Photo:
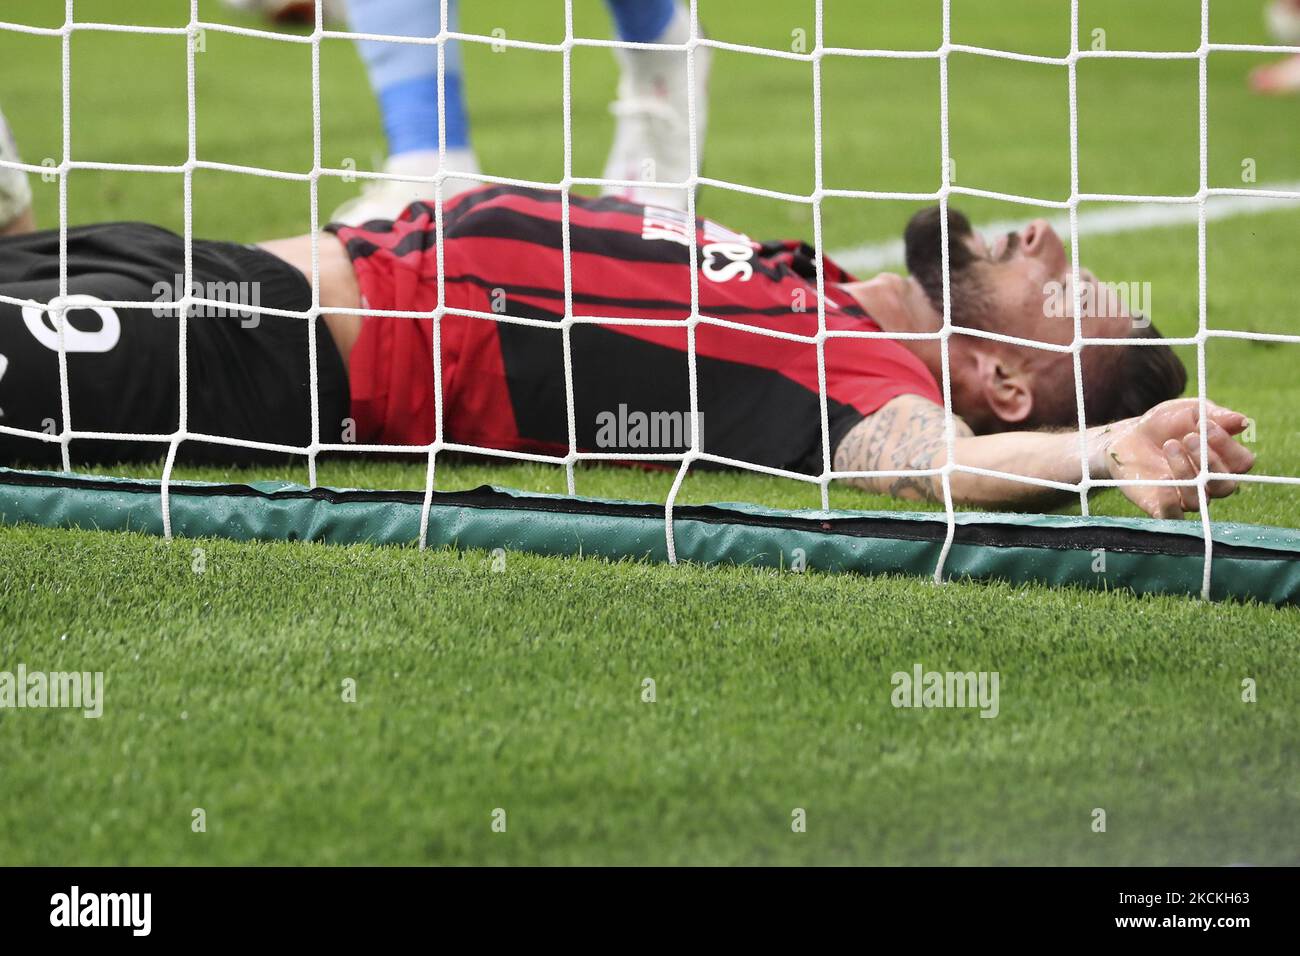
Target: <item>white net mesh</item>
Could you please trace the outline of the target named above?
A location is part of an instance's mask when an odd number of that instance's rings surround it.
[[[326,29],[318,2],[314,29],[304,36],[201,20],[198,0],[192,0],[186,26],[160,27],[77,21],[72,0],[65,0],[65,23],[49,28],[0,21],[0,30],[60,38],[62,49],[62,157],[54,168],[0,160],[0,166],[59,177],[60,296],[46,303],[0,295],[0,301],[47,312],[58,332],[62,430],[55,434],[0,425],[0,431],[61,445],[64,470],[72,470],[68,446],[75,438],[168,443],[161,485],[163,528],[171,536],[169,493],[178,446],[189,440],[303,455],[315,486],[317,457],[323,452],[415,454],[428,459],[419,545],[425,545],[439,453],[457,452],[564,466],[569,494],[576,493],[574,469],[577,461],[642,460],[679,463],[665,506],[665,535],[669,559],[676,562],[672,511],[692,462],[708,462],[819,485],[824,509],[832,479],[855,477],[940,476],[948,531],[933,576],[941,583],[956,524],[950,475],[964,472],[1076,493],[1086,516],[1090,489],[1125,485],[1196,486],[1205,546],[1203,596],[1209,596],[1214,541],[1205,484],[1216,479],[1299,485],[1297,476],[1210,472],[1206,456],[1206,342],[1218,337],[1300,344],[1300,335],[1211,328],[1206,317],[1206,203],[1217,197],[1248,197],[1253,201],[1300,202],[1300,189],[1209,187],[1207,64],[1211,52],[1300,53],[1298,46],[1210,43],[1209,0],[1200,0],[1200,45],[1188,51],[1098,50],[1079,48],[1079,0],[1070,2],[1070,52],[1064,57],[1041,56],[951,42],[951,0],[943,0],[941,42],[932,50],[862,49],[824,46],[824,0],[814,0],[814,34],[811,52],[792,52],[705,38],[699,28],[697,0],[690,0],[691,39],[683,45],[637,43],[574,36],[572,0],[564,2],[565,38],[559,44],[449,31],[447,0],[441,0],[442,29],[435,37],[388,37]],[[457,172],[456,178],[560,191],[564,263],[564,317],[562,321],[569,448],[565,456],[547,455],[462,444],[444,439],[441,320],[446,314],[554,328],[548,321],[449,307],[445,304],[442,247],[444,173],[424,178],[321,166],[320,44],[327,38],[433,45],[438,49],[439,101],[445,100],[446,43],[455,40],[560,54],[563,65],[563,176],[557,183]],[[313,441],[305,446],[278,445],[188,430],[186,322],[179,322],[180,413],[178,429],[170,434],[114,433],[76,430],[69,402],[65,316],[69,306],[67,268],[68,176],[74,169],[182,174],[184,187],[185,296],[163,304],[183,316],[193,306],[221,308],[229,304],[192,295],[193,175],[196,170],[214,170],[307,183],[310,193],[312,307],[304,313],[248,304],[251,313],[308,319]],[[570,336],[574,324],[682,325],[664,320],[574,316],[569,227],[569,191],[576,186],[665,187],[686,190],[688,222],[694,220],[696,187],[707,186],[810,206],[817,261],[818,332],[809,336],[757,328],[700,313],[697,236],[691,231],[691,312],[686,322],[692,446],[680,455],[579,451],[576,439]],[[1061,211],[1068,219],[1074,302],[1074,340],[1065,347],[967,328],[962,333],[1035,348],[1072,353],[1078,422],[1081,481],[1068,483],[956,464],[948,342],[953,333],[946,213],[954,194]],[[1134,345],[1130,339],[1083,338],[1081,324],[1079,243],[1081,203],[1155,204],[1196,209],[1199,322],[1195,336],[1159,340],[1164,344],[1195,346],[1202,453],[1197,478],[1183,481],[1149,479],[1117,481],[1090,475],[1084,432],[1084,401],[1080,354],[1085,345]],[[808,63],[812,72],[814,189],[801,195],[696,175],[676,184],[574,177],[572,165],[572,51],[579,46],[685,52],[689,88],[695,88],[696,54],[702,47]],[[321,442],[314,320],[320,315],[318,183],[326,177],[427,181],[435,201],[439,306],[432,313],[331,308],[330,312],[432,319],[437,439],[425,446]],[[1197,61],[1198,66],[1199,188],[1190,195],[1130,195],[1080,192],[1077,63],[1088,58]],[[1069,98],[1070,196],[1064,201],[958,185],[951,181],[948,60],[953,52],[1067,68]],[[708,453],[701,447],[695,332],[701,323],[815,345],[821,408],[822,471],[812,476]],[[938,202],[941,208],[944,319],[939,332],[906,334],[827,329],[824,291],[822,202],[831,198]],[[822,126],[822,63],[826,56],[936,60],[939,69],[940,187],[928,193],[825,188],[823,181]],[[836,337],[934,339],[940,343],[948,463],[931,470],[837,472],[831,467],[824,344]],[[71,39],[75,33],[93,31],[186,36],[187,159],[178,166],[72,160]],[[197,154],[195,52],[206,30],[309,46],[311,52],[313,165],[306,173],[203,160]],[[690,169],[700,168],[694,100],[689,101]],[[102,301],[107,308],[157,309],[161,303]]]

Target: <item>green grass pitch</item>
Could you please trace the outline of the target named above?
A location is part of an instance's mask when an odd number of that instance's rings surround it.
[[[105,715],[94,721],[64,711],[0,710],[0,861],[26,864],[501,863],[1263,864],[1300,862],[1299,610],[1082,591],[668,566],[509,555],[498,573],[488,553],[175,540],[18,527],[0,529],[0,668],[105,671]],[[1079,65],[1080,188],[1093,193],[1190,194],[1198,187],[1197,62],[1088,60]],[[1053,199],[1068,197],[1070,177],[1066,69],[956,54],[950,59],[952,148],[958,183]],[[826,186],[928,191],[939,178],[938,70],[934,61],[828,58],[822,66]],[[180,163],[186,155],[184,38],[80,32],[71,39],[73,157],[117,162]],[[201,158],[301,172],[312,165],[309,48],[209,32],[197,60],[197,148]],[[812,73],[807,64],[726,52],[715,58],[706,175],[789,192],[812,192]],[[489,172],[554,181],[562,176],[561,57],[467,45],[465,68],[477,149]],[[1211,327],[1295,333],[1294,267],[1300,217],[1294,207],[1210,223],[1208,314]],[[1300,100],[1258,100],[1243,85],[1258,56],[1217,53],[1209,61],[1209,184],[1239,186],[1246,163],[1262,184],[1300,181]],[[1260,473],[1300,475],[1296,347],[1215,339],[1206,349],[1209,394],[1255,418]],[[1083,261],[1103,278],[1152,283],[1151,315],[1166,334],[1193,334],[1197,324],[1196,229],[1175,226],[1083,239]],[[194,234],[249,241],[306,231],[310,207],[305,184],[202,170],[194,176]],[[0,99],[30,163],[61,155],[59,39],[0,32]],[[382,152],[377,114],[351,45],[329,40],[321,54],[322,163],[372,168]],[[1068,51],[1068,5],[1028,0],[953,0],[953,41],[1058,56]],[[1084,0],[1079,37],[1117,49],[1194,49],[1199,41],[1198,0]],[[71,223],[137,218],[182,227],[181,177],[77,170],[68,180]],[[940,39],[939,0],[825,0],[827,46],[934,48]],[[700,0],[702,19],[712,37],[785,49],[814,33],[812,0]],[[615,67],[606,49],[573,52],[574,174],[598,176],[609,140]],[[1001,714],[893,708],[890,675],[919,663],[929,670],[1000,672]],[[700,193],[700,212],[759,238],[812,235],[809,207],[709,188]],[[552,42],[563,38],[561,1],[463,0],[465,30]],[[682,499],[816,507],[817,487],[744,474],[699,474],[687,478]],[[833,200],[824,205],[825,246],[833,251],[897,236],[912,204]],[[495,484],[562,492],[560,468],[443,463],[440,488]],[[1214,519],[1297,525],[1293,488],[1253,484],[1213,508]],[[186,0],[76,0],[77,19],[179,26],[189,21]],[[424,487],[424,463],[322,462],[321,483],[359,487]],[[662,501],[672,473],[580,468],[578,493]],[[1213,3],[1214,41],[1267,42],[1258,2]],[[63,5],[10,0],[0,19],[52,27]],[[575,0],[576,32],[607,37],[609,23],[599,0]],[[959,202],[977,224],[1039,212],[980,199]],[[57,186],[34,181],[41,224],[57,223]],[[271,474],[189,470],[184,477],[307,478],[304,467]],[[835,488],[833,507],[897,507],[879,498]],[[323,180],[322,216],[356,187]],[[1134,514],[1116,492],[1094,498],[1096,513]],[[205,20],[229,17],[216,0],[201,0]],[[1241,701],[1243,679],[1256,681],[1258,702]],[[207,832],[191,832],[193,809],[206,811]],[[1093,832],[1094,808],[1106,810],[1106,833]],[[491,829],[495,809],[507,811],[506,833]],[[795,808],[806,811],[806,832],[791,831]],[[342,702],[344,680],[356,681],[356,703]],[[655,680],[657,701],[642,702],[644,679]]]

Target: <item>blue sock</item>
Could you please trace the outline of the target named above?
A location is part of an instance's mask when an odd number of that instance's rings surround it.
[[[379,89],[378,97],[391,156],[413,151],[438,149],[438,82],[436,71],[433,75],[417,76]],[[469,125],[464,101],[462,77],[448,69],[444,76],[444,93],[446,109],[446,133],[448,149],[469,147]]]
[[[677,8],[676,0],[607,0],[620,39],[631,42],[654,42],[664,33]]]
[[[381,110],[390,156],[415,150],[438,150],[438,91],[436,46],[362,40],[358,45]],[[441,18],[438,0],[350,0],[348,7],[352,31],[382,35],[434,37],[439,31]],[[469,121],[464,99],[459,44],[453,41],[446,44],[444,82],[446,146],[450,149],[469,147]],[[450,30],[458,29],[457,0],[449,0],[448,21]]]

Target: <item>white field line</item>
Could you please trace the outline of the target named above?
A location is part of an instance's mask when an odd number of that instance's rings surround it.
[[[1196,225],[1199,207],[1194,203],[1148,203],[1144,204],[1118,204],[1078,214],[1078,225],[1081,238],[1157,228]],[[903,265],[904,249],[901,238],[884,242],[865,244],[830,253],[830,258],[847,271],[865,278],[876,272]],[[1215,221],[1238,216],[1271,212],[1300,206],[1300,200],[1249,196],[1211,196],[1206,203],[1206,221]],[[1024,218],[975,225],[976,229],[990,239],[1001,234],[1021,229],[1029,220]],[[1066,214],[1047,219],[1056,231],[1068,239],[1069,220]],[[1282,191],[1300,191],[1300,183],[1282,183],[1258,188]]]

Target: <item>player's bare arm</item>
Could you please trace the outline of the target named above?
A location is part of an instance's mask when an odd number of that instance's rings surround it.
[[[358,282],[344,247],[337,237],[327,232],[321,232],[313,238],[310,234],[261,242],[260,247],[294,266],[310,281],[313,275],[312,258],[314,245],[316,252],[316,281],[320,306],[326,310],[322,317],[346,367],[352,350],[360,335],[362,320],[359,314],[329,312],[335,308],[357,310],[363,305]]]
[[[942,468],[947,458],[944,408],[918,396],[901,396],[890,401],[878,411],[862,420],[847,433],[835,450],[834,469],[838,472],[910,472],[846,479],[850,483],[867,490],[909,500],[943,501],[941,478],[936,474],[913,474]],[[954,434],[961,439],[972,436],[973,432],[960,418],[953,416]]]
[[[854,486],[908,500],[943,501],[942,477],[938,472],[948,460],[944,409],[916,396],[900,396],[850,429],[835,451],[834,462],[836,472],[918,472],[922,474],[884,474],[846,478]],[[1164,402],[1142,416],[1086,430],[1081,453],[1087,455],[1090,477],[1117,480],[1194,480],[1199,472],[1200,453],[1199,402],[1193,398]],[[1062,484],[1076,484],[1083,479],[1079,432],[1012,432],[978,436],[959,418],[953,417],[955,464]],[[984,474],[953,470],[949,479],[955,504],[991,508],[1056,507],[1072,499],[1075,492]],[[1246,430],[1245,415],[1208,403],[1208,467],[1214,473],[1243,474],[1253,466],[1255,455],[1232,437]],[[1123,486],[1125,495],[1152,517],[1175,518],[1200,508],[1196,486]],[[1207,483],[1206,492],[1210,498],[1226,497],[1236,491],[1236,481],[1221,478]]]

